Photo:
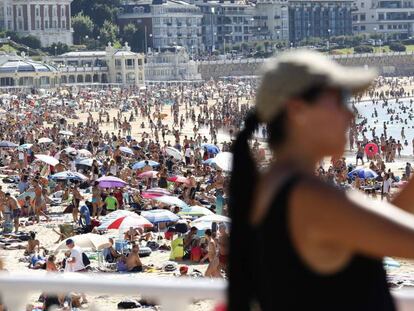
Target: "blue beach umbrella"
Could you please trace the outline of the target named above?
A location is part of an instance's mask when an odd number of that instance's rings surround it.
[[[175,214],[168,210],[160,209],[155,209],[157,210],[153,210],[145,211],[141,212],[141,216],[145,217],[148,220],[152,223],[169,222],[175,222],[179,220],[179,217]]]
[[[349,173],[348,172],[348,177],[353,179],[357,176],[362,179],[374,179],[378,177],[378,174],[374,171],[368,168],[357,168],[355,169]]]
[[[204,148],[210,153],[214,154],[218,154],[220,151],[219,147],[215,146],[217,145],[211,144],[202,144],[201,146],[204,150]]]
[[[145,160],[141,160],[143,161],[136,162],[132,167],[132,169],[136,170],[139,169],[143,168],[146,164],[145,165]],[[161,165],[158,162],[150,160],[148,160],[148,164],[153,167]]]

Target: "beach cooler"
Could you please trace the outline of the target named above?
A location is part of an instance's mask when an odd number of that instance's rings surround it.
[[[127,249],[128,251],[128,242],[126,240],[122,240],[119,239],[115,240],[115,249],[117,252],[124,253]]]

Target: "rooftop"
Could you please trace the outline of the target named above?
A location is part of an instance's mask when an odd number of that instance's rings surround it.
[[[0,73],[5,73],[28,72],[56,72],[57,68],[51,65],[41,62],[37,62],[23,56],[11,55],[6,54],[2,53],[4,54],[0,54]]]

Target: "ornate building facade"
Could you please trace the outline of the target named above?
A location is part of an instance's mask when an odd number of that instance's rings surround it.
[[[61,42],[69,45],[73,45],[73,30],[71,27],[71,10],[70,5],[73,0],[0,0],[0,29],[13,31],[23,35],[34,35],[40,39],[42,46],[49,46],[54,43]]]

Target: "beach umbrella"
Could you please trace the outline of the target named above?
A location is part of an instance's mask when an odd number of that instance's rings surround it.
[[[30,144],[26,143],[27,144],[23,144],[18,147],[18,150],[25,150],[30,149],[33,145],[34,144]]]
[[[210,153],[214,154],[218,154],[220,151],[219,147],[215,146],[217,145],[211,144],[202,144],[201,146],[204,150],[204,148]]]
[[[141,195],[143,199],[155,199],[155,198],[163,196],[163,195],[152,193],[146,193],[144,191]]]
[[[139,178],[156,178],[158,173],[157,171],[147,171],[142,173],[137,176]]]
[[[143,161],[136,162],[132,167],[133,171],[134,170],[142,169],[146,165],[145,162],[146,160],[141,160]],[[147,159],[149,165],[153,167],[161,165],[158,162],[150,160],[148,160]]]
[[[49,165],[54,166],[58,164],[59,162],[60,161],[51,156],[42,154],[38,154],[34,156],[39,160]]]
[[[49,143],[53,142],[52,139],[45,137],[41,137],[43,138],[38,139],[38,143],[41,144],[45,143]]]
[[[97,234],[92,233],[88,233],[88,234],[77,235],[64,240],[55,248],[55,252],[57,252],[63,250],[67,250],[66,242],[68,239],[72,239],[74,241],[75,245],[85,250],[87,249],[93,251],[99,251],[110,246],[111,245],[109,242],[108,237]]]
[[[74,135],[74,133],[70,131],[61,130],[60,132],[59,130],[59,134],[63,135],[72,136]]]
[[[178,160],[182,160],[183,158],[182,153],[181,155],[180,151],[173,147],[166,147],[165,150],[166,154],[173,157],[174,159]]]
[[[204,207],[200,206],[192,206],[188,207],[189,206],[185,207],[178,213],[181,215],[196,216],[200,216],[213,215],[214,213],[208,209]]]
[[[181,208],[188,207],[188,205],[183,201],[177,197],[171,196],[160,196],[162,197],[157,197],[153,199],[155,200],[168,205],[173,205],[177,206]]]
[[[88,179],[87,177],[80,173],[76,172],[67,171],[63,171],[55,174],[51,176],[52,179],[57,180],[75,180],[84,181]]]
[[[99,182],[99,186],[102,188],[110,188],[123,187],[127,185],[127,184],[128,183],[123,180],[114,176],[104,176],[96,180]]]
[[[91,167],[94,160],[95,159],[89,158],[85,159],[76,159],[75,162],[76,165],[82,165]],[[98,166],[102,166],[102,163],[101,162],[97,160]]]
[[[153,210],[145,211],[141,212],[141,215],[146,218],[146,219],[152,223],[169,222],[175,222],[179,220],[179,217],[175,214],[168,210],[162,209],[155,209],[157,210]]]
[[[80,149],[79,151],[78,149],[78,157],[83,158],[88,158],[92,157],[92,153],[88,150],[84,149]]]
[[[106,230],[109,225],[117,219],[125,216],[129,216],[138,215],[135,213],[130,211],[124,210],[117,210],[112,212],[111,212],[106,215],[100,219],[101,224],[100,225],[97,229],[102,230]]]
[[[62,150],[65,151],[67,153],[77,154],[78,152],[76,148],[71,147],[67,147],[64,149]]]
[[[205,165],[212,166],[214,163],[215,165],[215,158],[210,158],[208,159],[203,161],[202,163]]]
[[[123,152],[127,154],[134,155],[134,152],[131,148],[122,146],[118,149],[122,150],[120,151]]]
[[[8,141],[0,141],[0,148],[14,148],[20,146],[12,142]]]
[[[349,173],[348,172],[348,177],[353,179],[357,176],[362,179],[374,179],[378,177],[378,174],[374,171],[368,168],[357,168],[355,169]]]
[[[127,216],[123,216],[118,218],[108,225],[107,229],[117,229],[121,231],[127,230],[131,227],[136,228],[140,227],[143,228],[152,228],[153,224],[148,220],[145,217],[135,214],[133,215]]]
[[[197,219],[192,222],[194,224],[198,222],[215,222],[219,223],[222,222],[231,223],[231,219],[229,217],[216,214],[210,214],[212,215],[203,216]]]
[[[153,193],[163,195],[171,195],[171,192],[168,190],[164,188],[156,187],[152,188],[151,188],[144,191],[145,192],[149,193]]]
[[[225,171],[229,171],[228,172],[232,170],[233,158],[233,154],[230,152],[219,152],[214,159],[214,163],[220,168]]]
[[[175,176],[169,177],[168,176],[167,181],[178,183],[188,183],[188,179],[186,177],[177,175]]]

